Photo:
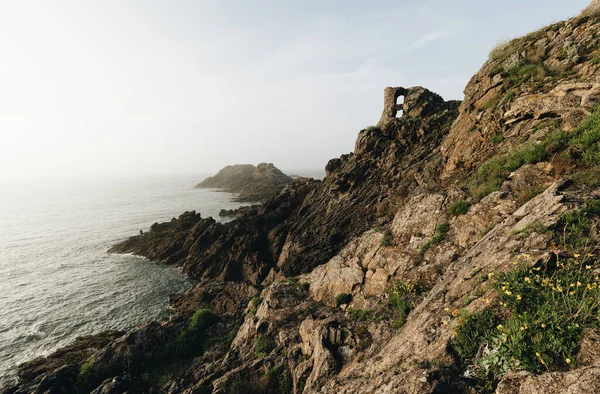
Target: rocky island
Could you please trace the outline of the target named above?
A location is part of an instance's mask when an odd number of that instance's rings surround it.
[[[176,265],[200,281],[191,290],[171,298],[174,317],[146,324],[130,332],[86,338],[56,354],[19,366],[20,383],[2,393],[253,393],[419,393],[600,393],[600,265],[599,258],[600,224],[600,1],[596,0],[582,14],[495,47],[488,60],[466,86],[464,101],[448,101],[423,87],[389,87],[384,90],[384,109],[378,124],[359,131],[354,152],[328,161],[324,180],[296,179],[260,205],[243,210],[235,221],[223,224],[189,211],[174,220],[153,226],[149,234],[133,237],[113,247],[112,252],[138,254],[163,263]]]
[[[216,188],[221,189],[226,192],[238,194],[235,200],[241,202],[262,202],[278,193],[288,184],[292,181],[292,178],[283,173],[271,163],[261,163],[256,166],[250,164],[226,166],[222,169],[214,176],[208,178],[195,186],[197,188]]]

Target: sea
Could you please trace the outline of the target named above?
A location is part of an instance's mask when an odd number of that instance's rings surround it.
[[[194,284],[176,268],[156,263],[134,255],[109,254],[107,250],[114,244],[142,230],[147,232],[153,223],[167,221],[187,210],[195,210],[203,216],[223,221],[218,215],[219,210],[237,208],[240,204],[232,201],[233,195],[212,189],[194,189],[194,185],[204,179],[203,175],[191,176],[161,176],[149,178],[109,180],[105,179],[69,181],[0,183],[0,388],[14,382],[17,364],[48,354],[74,341],[76,337],[112,329],[127,330],[146,322],[169,316],[169,295],[182,292]]]

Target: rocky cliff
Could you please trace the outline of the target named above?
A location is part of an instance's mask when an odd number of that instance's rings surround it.
[[[297,179],[263,204],[240,211],[238,219],[224,225],[189,211],[169,223],[155,224],[147,235],[133,237],[113,247],[112,252],[134,253],[181,267],[200,282],[186,293],[172,297],[175,318],[147,324],[115,339],[89,338],[90,351],[79,348],[20,366],[21,383],[5,393],[45,392],[290,393],[595,393],[600,391],[600,264],[598,260],[600,209],[600,17],[594,3],[579,16],[498,46],[478,73],[467,83],[464,102],[448,101],[422,87],[385,89],[383,113],[378,125],[359,131],[354,153],[328,161],[325,180]]]
[[[217,188],[230,193],[238,194],[236,201],[244,202],[249,201],[257,202],[266,200],[278,193],[288,184],[292,181],[292,178],[283,173],[271,163],[261,163],[256,166],[250,164],[242,165],[233,165],[227,166],[222,169],[214,176],[208,178],[196,185],[196,188]]]

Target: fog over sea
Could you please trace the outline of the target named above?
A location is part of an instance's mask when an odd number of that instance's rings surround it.
[[[113,329],[125,330],[169,314],[168,299],[170,294],[184,291],[193,284],[175,268],[157,264],[137,256],[108,254],[109,246],[129,236],[138,234],[140,229],[147,231],[154,222],[167,221],[187,210],[197,210],[203,217],[212,216],[219,221],[218,210],[239,207],[239,203],[231,202],[232,194],[193,188],[204,176],[164,177],[143,179],[97,180],[26,183],[0,183],[0,388],[14,378],[16,364],[47,354],[72,342],[76,337]]]

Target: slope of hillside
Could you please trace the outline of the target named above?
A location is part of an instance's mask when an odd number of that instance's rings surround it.
[[[82,352],[45,365],[43,360],[21,367],[22,384],[5,393],[44,392],[92,392],[243,393],[595,393],[600,391],[600,264],[598,260],[600,209],[600,17],[595,0],[583,14],[500,46],[467,85],[463,102],[448,101],[422,87],[386,89],[386,104],[379,124],[360,131],[354,153],[329,161],[324,181],[297,179],[263,204],[246,210],[234,221],[223,225],[190,211],[171,222],[153,225],[151,232],[116,245],[112,252],[134,253],[181,267],[200,281],[192,290],[172,298],[175,318],[145,325],[92,352]],[[404,96],[404,105],[395,104],[398,95]]]

